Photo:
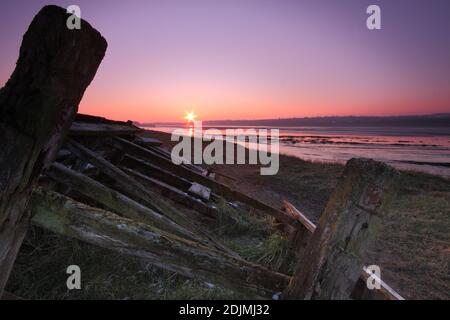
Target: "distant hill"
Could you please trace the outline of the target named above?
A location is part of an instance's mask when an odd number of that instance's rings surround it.
[[[420,115],[414,116],[363,116],[319,117],[288,118],[282,119],[241,120],[223,120],[203,121],[203,125],[210,126],[264,126],[287,127],[295,127],[299,126],[312,127],[450,127],[450,113],[442,114]],[[144,123],[140,126],[179,125],[179,123]]]

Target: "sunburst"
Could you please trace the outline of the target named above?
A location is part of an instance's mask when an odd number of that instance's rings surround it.
[[[186,112],[184,119],[185,117],[185,119],[188,123],[193,122],[194,122],[197,117],[194,112],[195,111],[190,111],[192,112]]]

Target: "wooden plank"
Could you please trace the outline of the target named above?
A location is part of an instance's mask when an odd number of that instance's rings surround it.
[[[134,142],[142,146],[160,146],[162,145],[162,141],[158,139],[150,137],[146,137],[138,136],[139,137],[135,137]]]
[[[100,183],[83,174],[70,169],[61,164],[55,162],[46,173],[50,178],[71,188],[91,199],[103,205],[122,216],[140,222],[148,224],[160,229],[189,239],[207,243],[201,237],[196,235],[175,223],[173,221],[151,209]]]
[[[250,293],[252,297],[256,295],[263,295],[268,298],[275,292],[282,290],[290,280],[289,276],[271,271],[263,267],[204,246],[172,235],[146,225],[137,223],[107,211],[82,204],[53,191],[37,188],[33,194],[31,206],[34,213],[33,222],[37,225],[55,232],[87,242],[91,244],[143,259],[160,268],[172,271],[191,278],[218,284],[246,294]]]
[[[348,299],[360,274],[364,252],[381,225],[381,220],[396,192],[397,172],[386,164],[366,159],[352,159],[347,163],[344,173],[320,218],[319,225],[313,234],[299,262],[293,278],[285,293],[286,298],[303,299]]]
[[[209,241],[215,247],[228,252],[233,252],[222,244],[218,242],[215,238],[202,229],[194,223],[188,217],[159,196],[159,195],[148,189],[117,167],[86,147],[72,139],[69,138],[66,142],[67,146],[73,153],[82,159],[91,163],[104,174],[106,175],[114,181],[127,193],[135,196],[147,207],[149,207],[165,215],[178,224],[196,234],[200,235]]]
[[[74,122],[87,123],[93,123],[100,124],[98,123],[107,124],[112,124],[117,125],[130,126],[134,125],[132,121],[131,120],[125,121],[107,119],[107,118],[99,116],[77,113],[75,117],[75,118]]]
[[[299,222],[287,215],[280,210],[272,207],[262,202],[235,190],[208,177],[198,173],[188,168],[178,165],[156,153],[124,139],[114,137],[113,139],[116,143],[115,145],[120,148],[125,152],[141,158],[166,170],[176,174],[190,181],[199,183],[209,188],[214,192],[222,196],[229,201],[239,201],[265,212],[276,218],[282,222],[296,226]]]
[[[284,199],[283,204],[283,208],[284,208],[286,213],[287,213],[293,218],[300,222],[309,232],[313,233],[316,227],[308,218],[290,203]]]
[[[129,194],[135,195],[144,205],[160,212],[162,211],[160,210],[151,199],[155,196],[150,193],[142,186],[124,172],[114,165],[102,157],[73,139],[67,139],[66,145],[74,155],[83,160],[92,164],[103,173],[115,181]]]
[[[104,38],[84,20],[81,21],[82,28],[78,30],[69,30],[66,26],[67,14],[65,9],[55,6],[44,6],[34,18],[24,36],[15,70],[5,85],[0,91],[0,263],[0,297],[3,292],[13,264],[26,232],[30,219],[27,207],[32,190],[42,170],[49,166],[55,157],[77,111],[78,105],[87,87],[94,77],[98,67],[104,56],[107,44]]]
[[[85,123],[73,122],[69,134],[71,136],[126,136],[138,134],[142,129],[132,126],[128,126],[112,124],[92,123]]]
[[[177,202],[190,209],[193,209],[207,216],[212,219],[217,220],[219,217],[217,210],[207,205],[201,201],[197,199],[192,197],[188,194],[165,183],[153,178],[146,176],[141,173],[131,169],[124,167],[120,167],[127,173],[145,186],[151,189],[156,189],[165,197],[172,200]]]
[[[379,281],[381,288],[372,290],[368,289],[366,283],[368,278],[371,274],[367,272],[366,266],[363,266],[360,276],[357,283],[360,292],[356,295],[352,291],[352,297],[359,298],[365,296],[370,296],[374,299],[387,300],[404,300],[404,298],[382,280]],[[299,220],[301,224],[298,229],[299,233],[295,235],[293,241],[296,245],[296,249],[299,250],[306,247],[309,240],[316,229],[316,225],[314,224],[288,201],[284,200],[284,205],[290,207],[295,214],[300,213],[303,217]]]
[[[147,149],[156,153],[160,155],[169,160],[171,160],[172,156],[169,150],[166,149],[161,146],[147,146]],[[201,166],[193,164],[187,163],[183,163],[179,165],[182,166],[192,170],[200,174],[205,174],[206,170],[201,167]],[[177,157],[180,161],[178,162],[183,162],[181,158]]]
[[[181,177],[176,175],[171,172],[151,163],[147,162],[140,158],[125,154],[120,164],[137,171],[149,177],[151,177],[163,182],[185,192],[188,191],[192,184],[191,182]]]
[[[229,175],[219,172],[213,172],[217,175],[221,176],[225,178],[233,181],[237,181],[237,179]]]

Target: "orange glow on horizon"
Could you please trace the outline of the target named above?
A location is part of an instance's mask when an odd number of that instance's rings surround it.
[[[380,116],[413,115],[448,112],[448,108],[442,99],[433,99],[436,101],[408,101],[409,99],[394,101],[378,101],[370,102],[354,101],[347,103],[340,101],[333,103],[329,101],[319,101],[312,99],[306,99],[298,103],[291,101],[253,101],[238,103],[217,104],[213,102],[201,104],[196,108],[196,112],[187,112],[181,103],[166,103],[162,101],[144,101],[137,99],[131,102],[122,100],[96,99],[88,96],[80,103],[79,112],[108,118],[114,120],[131,120],[143,123],[162,122],[180,122],[180,114],[184,115],[183,120],[188,123],[198,120],[197,112],[202,115],[202,121],[217,120],[236,120],[271,119],[300,117],[347,116]],[[435,108],[423,108],[423,105],[431,105]]]

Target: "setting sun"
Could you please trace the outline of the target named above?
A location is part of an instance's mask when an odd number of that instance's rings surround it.
[[[195,111],[190,111],[192,112],[186,112],[186,114],[184,118],[188,121],[186,122],[191,122],[195,121],[196,117],[197,117],[194,112]]]

